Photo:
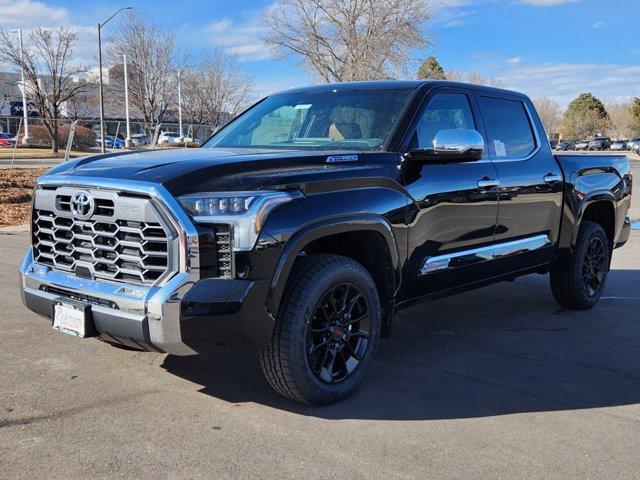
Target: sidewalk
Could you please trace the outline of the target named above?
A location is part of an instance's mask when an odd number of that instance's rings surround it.
[[[63,162],[63,159],[59,158],[44,158],[42,159],[16,159],[13,163],[13,168],[28,168],[47,167],[51,167],[58,164]],[[0,159],[0,168],[11,168],[12,164],[12,159]]]

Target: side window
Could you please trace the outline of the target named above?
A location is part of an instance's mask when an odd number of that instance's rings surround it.
[[[467,130],[476,128],[468,98],[465,94],[437,94],[430,101],[420,120],[410,143],[410,148],[419,148],[428,149],[433,148],[433,141],[437,133],[442,130],[453,129],[458,129]]]
[[[525,157],[534,151],[536,147],[535,139],[526,109],[522,102],[491,97],[480,97],[480,104],[487,131],[489,148],[494,158],[520,158]]]

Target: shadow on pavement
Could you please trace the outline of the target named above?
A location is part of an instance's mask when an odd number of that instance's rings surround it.
[[[201,392],[234,403],[253,402],[304,415],[335,419],[416,420],[481,417],[526,412],[582,409],[640,403],[640,283],[640,270],[616,270],[610,272],[609,287],[601,302],[592,310],[585,312],[562,311],[552,300],[546,277],[533,276],[421,305],[400,313],[390,340],[382,340],[372,369],[358,392],[344,401],[325,407],[305,407],[279,397],[263,379],[254,350],[187,357],[167,356],[162,366],[171,373],[203,386]]]

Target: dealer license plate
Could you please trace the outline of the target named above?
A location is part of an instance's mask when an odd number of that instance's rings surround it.
[[[75,307],[67,304],[59,303],[54,306],[53,327],[55,330],[83,338],[87,336],[87,314],[85,309]]]

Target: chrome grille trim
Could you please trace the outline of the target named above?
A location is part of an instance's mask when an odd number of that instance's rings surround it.
[[[78,187],[61,186],[55,189],[40,189],[36,191],[33,214],[32,233],[34,260],[58,270],[72,273],[79,276],[142,285],[156,285],[179,271],[179,232],[161,213],[155,205],[151,197],[119,191],[92,188],[89,184]],[[69,209],[66,200],[80,188],[87,191],[96,199],[96,213],[88,220],[77,220]]]

